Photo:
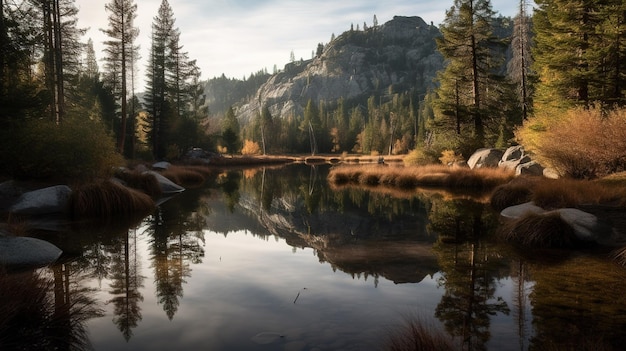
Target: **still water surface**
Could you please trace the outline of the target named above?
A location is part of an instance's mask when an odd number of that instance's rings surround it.
[[[326,181],[327,166],[299,166],[276,169],[235,170],[217,174],[198,189],[190,189],[162,204],[155,214],[129,226],[87,226],[49,237],[66,252],[66,262],[47,270],[54,279],[55,298],[73,302],[83,312],[74,314],[67,335],[84,330],[94,350],[383,350],[391,335],[413,318],[445,333],[460,350],[576,349],[583,344],[600,344],[619,349],[626,340],[626,281],[626,272],[598,253],[547,253],[541,257],[525,258],[492,240],[499,218],[486,205],[466,197],[453,197],[436,193],[394,194],[356,189],[330,189]]]

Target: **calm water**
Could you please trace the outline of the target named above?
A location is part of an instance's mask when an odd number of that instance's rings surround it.
[[[460,350],[578,349],[581,345],[603,345],[619,350],[626,340],[626,272],[598,253],[549,252],[532,258],[520,256],[492,240],[499,219],[487,206],[471,199],[438,193],[390,194],[352,189],[330,189],[326,182],[327,167],[291,166],[279,169],[238,170],[214,175],[201,189],[190,189],[162,204],[156,213],[132,224],[75,225],[69,230],[39,234],[64,249],[66,263],[15,278],[21,281],[35,280],[31,288],[48,291],[48,298],[36,303],[39,312],[24,325],[33,328],[50,325],[35,333],[38,343],[25,341],[26,345],[64,348],[64,342],[88,342],[96,350],[382,350],[392,335],[410,320],[419,320],[431,329],[443,331]]]

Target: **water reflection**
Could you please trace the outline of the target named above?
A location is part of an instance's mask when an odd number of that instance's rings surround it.
[[[65,232],[40,234],[65,250],[64,263],[41,271],[1,276],[13,289],[0,289],[0,297],[18,307],[14,311],[5,304],[0,323],[0,346],[13,346],[17,338],[39,336],[38,349],[60,349],[89,344],[88,331],[99,349],[155,349],[180,348],[245,350],[254,349],[368,349],[385,338],[385,329],[404,318],[407,310],[441,325],[460,350],[514,350],[573,349],[582,344],[601,343],[607,349],[618,349],[626,340],[626,303],[620,294],[626,289],[625,271],[596,255],[558,255],[559,261],[524,257],[492,240],[500,218],[484,203],[461,196],[448,197],[438,193],[393,195],[389,193],[354,188],[334,189],[326,186],[324,166],[300,166],[277,169],[265,168],[216,172],[201,188],[189,190],[162,204],[154,214],[134,222],[77,224]],[[285,335],[260,346],[258,335]],[[34,327],[53,322],[54,327],[40,331]],[[31,292],[30,305],[22,295]]]
[[[435,312],[435,316],[442,321],[449,334],[459,339],[461,350],[487,350],[486,346],[491,336],[490,329],[491,317],[498,314],[510,314],[510,308],[501,296],[496,296],[496,286],[507,267],[507,261],[500,254],[496,246],[488,243],[487,238],[494,222],[493,215],[484,209],[484,205],[461,200],[445,202],[433,201],[429,218],[431,229],[439,233],[439,241],[434,247],[442,274],[439,283],[445,290]]]

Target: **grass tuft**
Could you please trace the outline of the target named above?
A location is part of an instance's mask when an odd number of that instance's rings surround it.
[[[69,198],[68,205],[70,215],[72,219],[91,218],[111,218],[114,216],[123,216],[130,217],[135,216],[139,213],[147,213],[154,210],[155,204],[150,196],[136,190],[129,188],[108,180],[101,180],[88,183],[74,190]]]
[[[573,229],[562,219],[558,212],[550,212],[541,214],[534,214],[530,213],[516,220],[504,223],[500,229],[502,239],[519,247],[530,248],[571,248],[579,246],[581,242],[576,236]]]
[[[205,182],[206,178],[205,174],[208,174],[208,168],[206,171],[203,169],[207,167],[191,166],[176,166],[172,165],[167,169],[160,172],[162,175],[178,185],[186,187],[196,187],[201,185]]]
[[[616,250],[612,255],[613,259],[620,265],[626,267],[626,247],[623,247],[623,248]]]
[[[159,196],[162,192],[158,181],[155,176],[149,173],[145,173],[138,171],[121,170],[116,172],[115,176],[120,179],[124,181],[128,187],[139,190],[153,197]]]
[[[456,349],[452,343],[451,337],[441,330],[429,324],[424,322],[417,318],[407,318],[405,323],[397,329],[391,332],[384,349],[390,351],[448,351]]]

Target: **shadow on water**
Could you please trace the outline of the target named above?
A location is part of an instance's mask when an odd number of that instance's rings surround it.
[[[283,240],[295,250],[311,248],[320,263],[358,279],[372,279],[375,289],[383,279],[397,286],[418,286],[426,280],[434,280],[440,295],[430,314],[417,318],[453,340],[454,350],[572,350],[600,344],[600,350],[618,350],[626,341],[626,301],[621,297],[626,289],[625,270],[596,255],[551,252],[549,257],[529,257],[500,244],[493,238],[499,224],[498,215],[483,201],[460,195],[448,196],[437,192],[402,194],[359,188],[330,188],[326,182],[327,166],[302,165],[276,169],[261,168],[224,170],[208,178],[203,187],[189,190],[161,204],[153,214],[127,222],[73,223],[65,231],[37,233],[65,250],[61,263],[41,270],[0,275],[0,294],[4,302],[0,322],[0,348],[65,349],[86,347],[89,343],[85,322],[103,315],[104,307],[109,307],[113,323],[126,342],[130,342],[143,320],[148,293],[171,323],[179,310],[186,286],[205,259],[206,233],[219,234],[226,238],[232,232],[241,231],[262,239],[274,238]],[[406,320],[409,330],[431,330],[416,327],[413,320]],[[38,340],[33,344],[19,344],[20,340]],[[145,292],[152,283],[154,291]]]

